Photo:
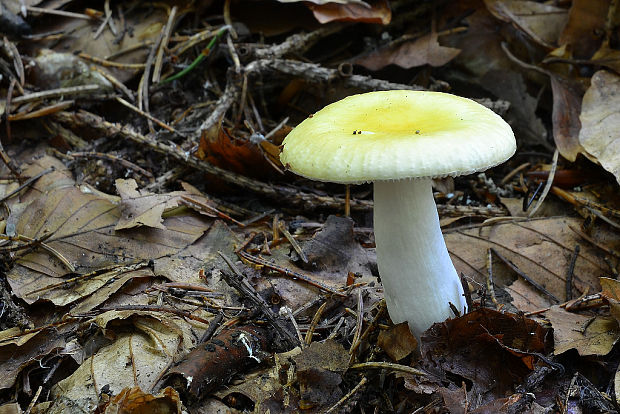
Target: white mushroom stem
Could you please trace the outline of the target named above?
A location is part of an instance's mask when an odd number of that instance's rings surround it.
[[[461,313],[466,306],[461,283],[448,253],[440,227],[438,215],[432,192],[431,178],[374,182],[374,227],[378,268],[390,317],[394,323],[407,321],[413,333],[418,337],[433,324],[455,316],[448,304],[452,303]]]

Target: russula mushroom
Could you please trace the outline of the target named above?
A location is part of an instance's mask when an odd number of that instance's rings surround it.
[[[466,307],[462,286],[445,245],[432,192],[431,178],[454,176],[476,172],[500,164],[514,154],[516,147],[514,135],[509,125],[493,111],[469,99],[437,92],[394,90],[353,95],[327,106],[299,124],[284,140],[280,159],[286,167],[299,175],[316,180],[341,183],[374,183],[374,227],[378,268],[390,317],[396,323],[407,321],[413,333],[418,336],[433,324],[453,316],[449,302],[462,312]]]

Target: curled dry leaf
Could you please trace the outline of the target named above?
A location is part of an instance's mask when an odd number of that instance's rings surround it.
[[[155,395],[144,392],[138,387],[128,387],[123,390],[106,403],[99,406],[99,410],[104,410],[105,414],[119,414],[123,413],[146,414],[152,413],[163,414],[182,414],[182,403],[178,393],[170,387],[167,387]]]
[[[584,95],[580,114],[581,128],[579,135],[579,141],[588,152],[595,157],[604,168],[615,176],[617,181],[620,182],[620,132],[617,127],[620,123],[620,76],[610,72],[602,70],[597,72],[592,76],[591,85]]]
[[[44,362],[48,357],[73,358],[77,363],[81,363],[82,347],[75,341],[67,341],[66,337],[77,328],[77,322],[68,322],[60,325],[25,334],[17,327],[0,332],[0,365],[2,369],[0,373],[0,389],[3,390],[13,386],[20,372],[33,366],[38,366],[40,362]]]
[[[309,3],[308,7],[312,10],[315,17],[319,22],[323,24],[335,21],[348,21],[388,25],[391,20],[391,9],[388,0],[373,0],[368,3],[362,2],[351,2],[344,4],[338,4],[330,1],[323,4],[313,4]]]
[[[581,111],[581,100],[584,92],[582,86],[577,82],[552,73],[550,73],[550,78],[553,96],[553,108],[552,113],[553,135],[556,146],[562,156],[570,161],[574,161],[579,153],[584,153],[585,151],[579,141],[579,132],[581,128],[581,123],[579,119],[579,115]]]

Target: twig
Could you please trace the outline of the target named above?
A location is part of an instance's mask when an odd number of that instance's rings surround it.
[[[61,88],[54,89],[33,93],[17,97],[12,99],[12,103],[22,103],[35,101],[53,98],[62,97],[73,95],[90,93],[100,89],[100,85],[93,84]]]
[[[511,262],[505,258],[498,252],[495,249],[491,248],[489,249],[503,262],[507,265],[515,272],[534,287],[538,290],[546,295],[550,298],[557,303],[560,303],[560,300],[554,295],[550,292],[544,287],[532,279]]]
[[[120,97],[116,97],[116,101],[129,108],[137,113],[151,121],[155,122],[156,124],[172,133],[176,134],[183,137],[186,136],[174,128],[166,124],[162,121],[158,119],[146,112],[141,110],[137,107],[128,102]]]
[[[573,277],[576,261],[579,255],[580,250],[580,246],[581,245],[577,244],[571,257],[571,261],[570,261],[567,273],[566,280],[566,296],[565,300],[568,301],[572,299],[572,293]]]
[[[368,380],[366,376],[364,376],[358,384],[349,392],[331,407],[325,411],[324,412],[323,414],[329,414],[335,411],[336,410],[356,393],[366,384]]]
[[[219,325],[222,321],[224,317],[223,313],[218,313],[210,322],[208,327],[204,333],[199,341],[200,344],[209,340],[210,340],[213,335],[216,331]]]
[[[35,404],[39,398],[40,394],[41,396],[41,391],[43,390],[43,386],[41,385],[40,384],[38,389],[37,387],[37,391],[32,398],[32,399],[28,405],[28,409],[23,413],[26,414],[30,414],[30,413],[34,407]]]
[[[310,345],[312,341],[312,337],[315,329],[318,324],[323,313],[327,305],[327,302],[324,302],[318,309],[314,315],[306,333],[305,342],[306,345]]]
[[[286,306],[284,306],[279,310],[285,314],[293,326],[297,336],[299,344],[302,349],[306,347],[306,345],[294,315],[293,314],[290,308]]]
[[[427,375],[424,371],[418,370],[412,367],[407,366],[399,364],[387,362],[381,362],[378,361],[374,362],[367,362],[354,364],[349,367],[349,369],[385,369],[402,372],[414,375],[418,375],[422,376]]]
[[[26,10],[30,12],[54,15],[92,21],[98,19],[94,16],[91,16],[86,14],[70,12],[61,10],[43,8],[31,6],[26,6]]]
[[[62,101],[33,111],[29,111],[21,112],[15,114],[11,114],[6,117],[8,121],[20,121],[37,118],[50,115],[67,109],[71,107],[76,101],[71,100],[69,101]]]
[[[619,252],[604,245],[599,242],[582,231],[575,228],[569,223],[568,228],[577,234],[581,237],[595,246],[613,256],[620,258],[620,252]]]
[[[270,307],[262,297],[258,295],[245,276],[227,256],[220,251],[218,251],[219,256],[224,260],[233,273],[233,275],[223,270],[222,275],[227,283],[239,291],[245,297],[257,306],[262,313],[280,334],[289,347],[293,348],[299,344],[298,339],[282,324],[279,317],[272,311]]]
[[[164,34],[158,48],[154,66],[152,78],[151,80],[153,84],[157,84],[160,80],[161,72],[163,64],[163,57],[165,49],[168,45],[172,29],[176,15],[177,11],[177,7],[175,4],[170,10],[167,22],[164,28]]]
[[[116,311],[116,312],[129,310],[133,311],[152,312],[161,312],[170,313],[175,315],[202,323],[206,325],[210,325],[210,320],[205,319],[201,317],[192,314],[192,313],[174,308],[169,307],[165,307],[157,305],[117,305],[119,306],[106,307],[99,309],[98,312],[103,313],[111,311]],[[79,316],[77,315],[71,315],[74,316]]]
[[[108,26],[110,26],[110,30],[115,37],[118,33],[118,29],[117,31],[116,26],[114,23],[114,19],[112,17],[112,9],[110,9],[110,0],[106,0],[103,4],[103,11],[105,14],[106,19],[108,23]]]
[[[41,177],[45,175],[54,171],[56,169],[53,167],[51,167],[42,171],[27,180],[17,188],[6,195],[0,199],[0,203],[4,202],[12,197]]]
[[[487,251],[486,263],[487,269],[487,276],[486,281],[487,291],[489,292],[492,301],[495,306],[498,306],[498,302],[494,292],[493,271],[492,249],[489,248]]]
[[[243,259],[255,265],[263,266],[269,269],[274,270],[293,279],[298,279],[313,286],[332,294],[342,297],[348,296],[320,282],[305,274],[287,269],[261,257],[254,256],[244,251],[239,251],[237,254]]]
[[[92,56],[82,52],[77,55],[81,58],[89,61],[93,63],[98,64],[105,67],[111,67],[120,69],[131,70],[141,70],[145,68],[145,64],[141,63],[124,63],[112,61]]]
[[[245,227],[245,224],[236,220],[228,215],[220,211],[216,208],[209,205],[184,195],[180,197],[189,204],[196,206],[199,210],[211,213],[223,219],[228,220],[237,225],[241,227]]]
[[[354,337],[351,342],[351,346],[349,351],[350,357],[350,363],[355,360],[355,350],[358,348],[363,327],[364,318],[363,317],[363,301],[362,290],[363,289],[359,288],[357,294],[356,324]]]
[[[222,96],[217,101],[213,110],[206,119],[200,126],[194,135],[193,140],[196,141],[204,131],[208,131],[222,119],[227,111],[238,98],[241,90],[232,82],[228,82]]]
[[[287,229],[284,221],[279,221],[279,229],[294,249],[304,263],[310,263],[306,255],[301,247],[297,241],[290,233]]]
[[[154,177],[152,173],[129,161],[111,154],[104,153],[98,152],[70,152],[66,154],[68,157],[81,158],[97,158],[119,163],[123,166],[140,174],[146,177],[151,181]]]
[[[532,209],[528,215],[528,217],[532,217],[538,210],[542,204],[550,190],[552,186],[557,166],[559,154],[559,150],[556,149],[553,156],[551,169],[548,176],[547,181],[542,194],[541,195],[533,209]]]

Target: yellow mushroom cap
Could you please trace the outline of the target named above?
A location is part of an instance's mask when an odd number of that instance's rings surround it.
[[[395,180],[409,178],[455,176],[483,170],[502,163],[515,153],[516,147],[514,135],[509,125],[497,114],[472,100],[445,93],[420,91],[394,90],[373,92],[350,96],[327,106],[302,122],[285,138],[280,159],[283,164],[299,175],[317,180],[344,183],[357,183],[381,180]]]

